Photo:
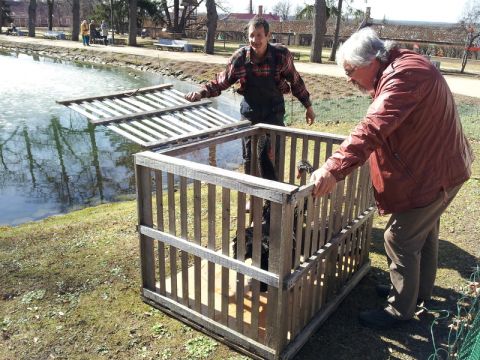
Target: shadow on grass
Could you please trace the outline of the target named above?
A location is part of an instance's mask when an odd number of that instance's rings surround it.
[[[445,288],[438,284],[434,289],[434,298],[426,304],[427,311],[410,321],[397,328],[383,331],[377,331],[362,327],[358,322],[357,318],[360,311],[372,308],[385,306],[387,300],[377,297],[374,286],[379,283],[389,283],[388,269],[383,244],[383,229],[373,228],[372,232],[371,257],[376,257],[369,272],[332,315],[309,340],[294,359],[300,360],[327,359],[341,360],[388,359],[426,359],[440,347],[446,349],[448,345],[449,329],[452,314],[456,314],[456,303],[462,294],[450,288]],[[439,269],[447,268],[458,272],[465,280],[469,277],[476,262],[476,258],[450,242],[440,239],[439,248]],[[432,324],[436,318],[436,323],[432,329]],[[384,258],[384,266],[380,263]]]

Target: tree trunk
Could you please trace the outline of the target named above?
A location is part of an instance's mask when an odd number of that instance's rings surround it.
[[[36,0],[30,0],[29,6],[28,9],[28,36],[31,37],[35,37],[36,14],[36,9],[37,3],[36,5]]]
[[[207,29],[204,49],[205,53],[210,54],[214,54],[214,45],[216,30],[217,26],[218,16],[216,8],[215,0],[206,0],[207,18],[207,24],[206,22]]]
[[[179,0],[174,0],[174,19],[173,28],[174,38],[176,38],[174,34],[179,32]]]
[[[47,0],[47,8],[48,12],[47,16],[48,30],[50,30],[50,32],[53,28],[53,14],[54,4],[54,0]]]
[[[137,36],[137,0],[129,0],[129,40],[128,42],[129,46],[137,46],[136,38]]]
[[[80,22],[80,0],[73,0],[72,5],[72,36],[71,40],[75,42],[79,40]]]
[[[323,45],[324,35],[326,32],[326,4],[325,0],[315,0],[314,22],[314,26],[312,36],[312,43],[310,57],[310,61],[316,63],[321,63],[322,49]]]
[[[329,60],[331,61],[335,61],[336,55],[336,51],[338,46],[339,34],[341,24],[342,12],[342,8],[343,0],[338,0],[338,11],[337,15],[335,31],[334,35],[334,39]]]

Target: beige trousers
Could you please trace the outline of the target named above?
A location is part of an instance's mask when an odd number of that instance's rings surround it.
[[[414,315],[417,299],[429,300],[432,294],[437,268],[439,231],[440,217],[459,191],[462,184],[440,193],[436,201],[425,207],[412,209],[404,212],[392,214],[387,224],[384,235],[386,251],[389,263],[390,275],[392,286],[388,299],[388,304],[386,311],[395,317],[404,320],[411,319]]]

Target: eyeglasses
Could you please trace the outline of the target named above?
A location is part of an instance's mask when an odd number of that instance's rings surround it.
[[[351,77],[354,72],[359,68],[357,67],[353,67],[350,69],[343,69],[345,70],[345,74],[347,77]]]

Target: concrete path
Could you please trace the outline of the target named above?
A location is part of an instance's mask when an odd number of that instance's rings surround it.
[[[227,58],[223,56],[200,53],[191,53],[168,51],[163,51],[155,49],[124,46],[114,46],[92,45],[87,49],[92,51],[107,52],[138,55],[147,57],[175,60],[189,61],[214,64],[226,64]],[[448,75],[444,75],[445,78],[453,93],[480,98],[480,77],[471,77]],[[83,48],[82,43],[62,40],[54,40],[24,37],[0,35],[0,41],[7,41],[11,43],[29,43],[47,46],[56,46],[66,48]],[[295,65],[298,71],[302,73],[325,75],[339,77],[344,77],[344,73],[340,67],[330,64],[321,64],[298,62]]]

